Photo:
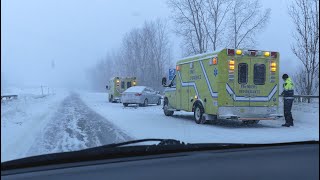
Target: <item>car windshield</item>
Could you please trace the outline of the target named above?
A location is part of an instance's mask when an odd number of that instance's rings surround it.
[[[71,152],[105,145],[149,138],[177,140],[192,144],[203,143],[219,143],[268,144],[290,142],[319,141],[319,5],[317,0],[300,0],[272,3],[268,0],[142,0],[137,1],[119,0],[91,1],[66,0],[1,0],[1,162],[28,157],[63,152]],[[143,142],[144,146],[159,142]]]

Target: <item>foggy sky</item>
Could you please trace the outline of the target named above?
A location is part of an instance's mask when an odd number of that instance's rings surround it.
[[[117,50],[121,43],[122,38],[124,34],[134,28],[141,27],[145,20],[154,20],[158,18],[165,18],[169,20],[170,16],[170,11],[167,6],[165,0],[1,0],[1,66],[2,80],[15,86],[36,86],[45,85],[53,87],[76,87],[83,88],[89,86],[85,76],[85,70],[94,65],[97,61],[105,56],[108,52]],[[291,74],[298,66],[299,62],[291,52],[290,45],[293,41],[291,34],[292,24],[287,11],[287,7],[291,1],[287,0],[263,0],[262,3],[265,8],[271,8],[271,17],[270,22],[264,30],[258,34],[257,38],[259,42],[256,49],[278,51],[281,55],[281,73],[284,72]],[[171,43],[173,43],[173,53],[175,60],[181,57],[180,40],[174,33],[170,34]],[[174,23],[168,21],[171,29]],[[52,68],[52,62],[54,62],[54,68]]]

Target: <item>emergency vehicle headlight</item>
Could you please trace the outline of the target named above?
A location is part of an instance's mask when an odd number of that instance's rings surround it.
[[[121,82],[119,81],[121,80],[116,80],[117,83]]]
[[[272,62],[271,65],[271,67],[276,67],[276,63],[274,62]]]
[[[276,67],[272,67],[271,70],[273,72],[277,71],[276,70]]]
[[[242,51],[240,50],[236,50],[236,54],[239,55],[243,54],[242,53]]]
[[[234,65],[229,65],[229,69],[232,70],[234,70]]]
[[[270,55],[270,52],[264,52],[264,56],[267,57],[271,56]]]
[[[230,60],[229,63],[229,65],[234,65],[235,64],[234,60]]]
[[[194,99],[198,99],[198,96],[196,95],[195,94]]]
[[[133,85],[136,85],[136,82],[134,80]]]
[[[176,66],[176,71],[180,71],[180,66]]]

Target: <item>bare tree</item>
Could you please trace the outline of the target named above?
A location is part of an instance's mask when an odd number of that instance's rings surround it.
[[[173,19],[177,26],[175,32],[183,38],[184,42],[184,47],[186,50],[186,55],[202,53],[206,52],[208,48],[209,38],[208,36],[206,24],[208,24],[209,15],[205,7],[205,0],[168,0],[168,5],[171,9],[173,13]]]
[[[295,0],[289,7],[289,14],[294,24],[295,28],[293,32],[293,36],[296,42],[291,46],[292,51],[295,55],[303,64],[303,68],[295,75],[296,87],[297,91],[301,94],[306,95],[312,95],[318,90],[319,86],[319,22],[319,0]]]
[[[231,8],[232,2],[233,4],[232,0],[206,0],[206,9],[205,9],[209,14],[208,18],[209,18],[208,22],[210,23],[204,23],[209,38],[212,44],[213,51],[214,50],[215,50],[220,46],[223,44],[223,38],[226,25],[226,21],[225,20]]]
[[[142,28],[132,30],[124,37],[120,51],[122,56],[120,65],[122,66],[126,76],[134,76],[138,78],[139,83],[145,85],[150,86],[157,89],[161,89],[161,79],[166,70],[171,62],[171,53],[168,34],[167,29],[167,24],[163,21],[158,19],[157,21],[146,22]]]
[[[161,79],[171,63],[171,50],[167,28],[165,21],[158,19],[157,21],[145,22],[142,28],[137,28],[133,29],[124,36],[122,40],[121,46],[116,53],[110,53],[96,64],[88,73],[95,89],[102,89],[99,87],[105,87],[105,85],[112,76],[133,76],[137,78],[139,84],[149,86],[159,90],[162,88]]]
[[[233,0],[231,7],[231,12],[229,16],[229,37],[231,37],[228,45],[232,45],[235,48],[248,48],[254,46],[256,43],[255,37],[256,33],[263,29],[266,25],[270,17],[271,10],[267,9],[262,12],[262,7],[260,4],[259,0]]]

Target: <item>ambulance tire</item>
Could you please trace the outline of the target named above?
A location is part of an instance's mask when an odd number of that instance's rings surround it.
[[[161,100],[160,97],[157,103],[157,105],[161,105]]]
[[[242,120],[243,124],[248,125],[254,125],[259,123],[259,120],[243,120],[243,122]]]
[[[165,98],[163,107],[164,113],[166,116],[172,116],[174,113],[174,111],[172,111],[166,110],[168,106],[168,100],[166,99]]]
[[[111,102],[112,104],[113,100],[113,96],[111,95],[109,98],[109,102]]]
[[[203,106],[201,104],[197,103],[196,105],[195,103],[194,114],[194,118],[196,123],[199,124],[204,124],[206,121],[203,116],[204,110]]]

